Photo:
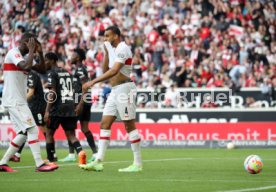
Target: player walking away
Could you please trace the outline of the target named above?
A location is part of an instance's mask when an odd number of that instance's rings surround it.
[[[75,101],[77,99],[77,104],[78,104],[81,98],[82,89],[82,85],[88,81],[90,80],[90,76],[87,70],[87,68],[83,63],[86,57],[85,52],[83,49],[75,49],[72,56],[71,61],[71,63],[76,65],[76,67],[75,71],[73,75],[74,79],[74,87],[75,93],[77,93],[79,97],[78,98],[74,97]],[[83,109],[81,113],[78,118],[80,122],[81,126],[81,129],[83,133],[86,137],[89,145],[92,151],[92,156],[89,162],[93,161],[95,159],[97,152],[97,148],[95,144],[94,138],[92,133],[89,129],[88,124],[90,120],[91,108],[91,102],[88,102],[84,103]],[[74,148],[70,142],[68,140],[69,150],[69,155],[63,159],[60,160],[60,162],[73,162],[76,160],[74,152]]]
[[[54,53],[49,52],[45,56],[45,62],[48,72],[48,80],[47,80],[49,92],[47,98],[48,99],[45,113],[44,120],[47,124],[46,144],[47,156],[49,161],[54,162],[55,146],[54,134],[57,128],[61,125],[65,132],[67,139],[70,141],[77,152],[79,157],[79,164],[86,164],[86,155],[85,151],[83,151],[79,141],[75,136],[75,130],[77,126],[77,117],[75,113],[74,93],[73,86],[73,78],[71,74],[64,69],[57,66],[58,56]]]
[[[83,93],[86,93],[89,88],[94,86],[95,84],[109,79],[112,89],[105,105],[101,122],[100,138],[98,147],[99,147],[98,153],[95,161],[85,165],[80,165],[80,167],[86,170],[102,171],[104,167],[102,163],[109,143],[111,132],[111,126],[118,116],[124,122],[125,128],[128,133],[134,157],[134,163],[128,167],[123,169],[119,169],[119,172],[137,172],[142,171],[142,165],[140,145],[140,136],[135,124],[136,108],[135,104],[136,92],[136,86],[130,79],[132,56],[131,50],[127,44],[120,40],[120,30],[115,26],[111,26],[105,30],[105,41],[110,42],[105,44],[105,56],[103,70],[104,74],[93,80],[88,82],[83,85]],[[76,110],[80,110],[83,103],[83,97],[81,102]],[[115,55],[115,59],[112,58],[112,54]]]
[[[46,107],[46,102],[44,98],[44,93],[40,77],[38,73],[36,71],[32,70],[33,71],[30,71],[28,75],[28,79],[27,83],[28,89],[27,97],[28,105],[31,111],[37,126],[39,126],[44,135],[46,140],[46,125],[43,119]],[[21,153],[24,147],[25,143],[23,143],[23,144],[15,154],[10,160],[11,161],[16,162],[20,162],[20,159]]]
[[[41,130],[43,133],[46,140],[46,125],[43,118],[44,118],[44,115],[46,107],[46,102],[44,98],[44,93],[43,88],[39,74],[34,71],[31,71],[28,77],[28,91],[27,98],[29,106],[33,114],[35,121],[38,126],[40,126]]]
[[[9,160],[18,150],[21,145],[27,140],[33,156],[37,168],[36,169],[37,172],[45,172],[52,171],[58,168],[58,166],[51,164],[45,164],[41,157],[40,148],[38,137],[38,129],[35,123],[34,119],[30,110],[27,103],[26,93],[27,89],[27,73],[32,69],[45,74],[45,66],[44,62],[42,49],[40,43],[36,40],[34,35],[29,33],[25,33],[22,37],[19,43],[19,47],[16,47],[9,50],[5,58],[3,66],[4,74],[4,84],[2,104],[6,108],[10,115],[11,119],[14,124],[14,128],[16,132],[16,137],[12,140],[8,149],[4,155],[0,162],[0,171],[9,172],[16,172],[12,168],[7,165]],[[33,58],[35,52],[39,52],[40,63],[33,66]],[[29,54],[25,61],[23,56],[27,54]]]

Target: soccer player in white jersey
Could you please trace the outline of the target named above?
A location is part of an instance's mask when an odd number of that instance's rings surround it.
[[[7,172],[17,172],[7,165],[8,161],[17,151],[22,144],[27,140],[35,161],[36,167],[36,172],[47,172],[52,171],[58,168],[56,165],[45,164],[41,157],[39,141],[38,140],[38,130],[31,112],[28,106],[27,99],[27,78],[28,72],[32,69],[38,72],[45,73],[45,66],[44,62],[42,49],[40,43],[36,40],[35,35],[29,33],[25,33],[22,37],[19,43],[19,47],[16,47],[9,50],[4,60],[3,68],[4,72],[4,85],[2,101],[2,105],[6,108],[10,115],[11,119],[14,124],[14,128],[16,132],[16,137],[12,140],[8,149],[4,155],[0,162],[0,171]],[[40,63],[33,66],[33,60],[35,51],[39,53]],[[24,60],[24,55],[28,54],[28,57]]]
[[[130,79],[132,59],[132,53],[129,46],[125,42],[120,40],[120,30],[116,25],[106,28],[104,36],[106,42],[104,46],[105,52],[105,57],[103,67],[104,74],[88,82],[83,85],[83,93],[86,93],[89,88],[94,86],[96,83],[108,80],[112,87],[112,89],[105,105],[101,122],[100,139],[98,145],[98,153],[95,161],[85,165],[80,165],[80,167],[86,170],[102,171],[104,158],[110,140],[111,132],[111,127],[113,123],[118,117],[124,122],[126,131],[128,132],[130,142],[134,157],[134,163],[127,168],[119,169],[119,172],[138,172],[142,171],[142,165],[140,143],[140,135],[135,125],[136,111],[136,86]],[[77,109],[81,109],[80,105]]]

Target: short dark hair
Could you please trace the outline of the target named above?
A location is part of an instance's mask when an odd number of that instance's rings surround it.
[[[58,57],[55,53],[51,52],[47,52],[49,53],[45,54],[45,58],[52,60],[54,60],[56,63],[58,61]]]
[[[112,32],[119,36],[121,35],[120,29],[115,25],[108,27],[105,31],[111,30]]]
[[[24,33],[21,38],[21,41],[27,41],[31,38],[35,38],[35,40],[37,38],[35,34],[31,33]],[[36,41],[37,41],[38,40],[36,40]]]
[[[86,54],[84,50],[80,48],[76,48],[75,50],[74,48],[74,52],[78,54],[80,58],[81,62],[82,61],[86,59]]]

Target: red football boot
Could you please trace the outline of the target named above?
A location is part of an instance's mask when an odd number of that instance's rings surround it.
[[[55,170],[58,169],[58,165],[57,165],[53,163],[48,163],[50,164],[44,164],[37,168],[36,167],[36,172],[50,172]]]
[[[5,165],[0,165],[0,172],[18,172],[7,165],[5,164],[3,164]]]

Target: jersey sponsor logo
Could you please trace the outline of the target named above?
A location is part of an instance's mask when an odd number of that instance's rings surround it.
[[[125,65],[131,65],[132,63],[132,58],[128,58],[125,62]]]

